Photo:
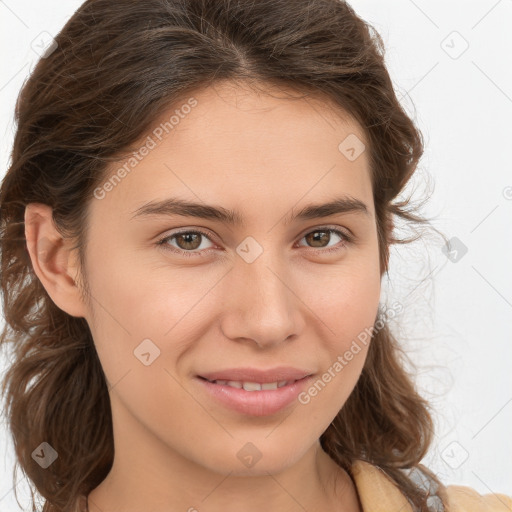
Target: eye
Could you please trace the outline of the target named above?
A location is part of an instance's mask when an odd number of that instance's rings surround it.
[[[202,243],[200,239],[205,238],[211,242],[210,235],[204,231],[198,230],[184,230],[162,238],[156,244],[163,247],[166,250],[188,257],[197,256],[203,256],[214,248],[211,247],[201,247]],[[352,236],[338,229],[327,227],[321,227],[308,232],[300,240],[306,239],[309,244],[314,245],[306,248],[312,250],[323,254],[342,250],[346,245],[352,241]],[[342,241],[331,247],[323,245],[332,241],[332,233]],[[171,244],[170,241],[175,241],[177,246]]]
[[[308,232],[307,234],[303,236],[301,240],[306,239],[308,243],[313,244],[313,247],[309,247],[307,248],[322,253],[328,253],[342,250],[346,245],[352,241],[352,236],[338,229],[327,227],[321,227]],[[325,243],[331,242],[332,238],[332,234],[341,239],[341,243],[330,247],[322,245]],[[320,247],[320,249],[316,248]]]
[[[182,231],[171,235],[159,240],[156,245],[162,246],[166,249],[188,257],[193,256],[202,256],[204,252],[211,249],[205,248],[201,251],[197,251],[201,246],[201,238],[206,238],[210,240],[208,233],[198,230],[190,230],[188,231]],[[177,248],[172,246],[168,242],[175,239],[178,244]]]

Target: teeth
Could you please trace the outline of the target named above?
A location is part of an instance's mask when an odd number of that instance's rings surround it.
[[[244,382],[243,385],[243,389],[246,391],[261,391],[262,387],[262,385],[258,383],[248,382]]]
[[[235,388],[239,389],[243,389],[250,392],[254,391],[269,390],[275,390],[279,388],[283,387],[288,384],[291,384],[296,381],[282,381],[270,383],[240,382],[242,381],[214,380],[213,383],[220,385],[226,385]]]

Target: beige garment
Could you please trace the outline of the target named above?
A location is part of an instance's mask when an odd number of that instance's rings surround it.
[[[364,461],[358,460],[352,465],[352,473],[364,512],[414,512],[408,501],[388,475],[383,472],[380,468]],[[471,488],[466,486],[448,485],[446,489],[449,503],[444,503],[444,512],[512,512],[512,497],[502,494],[489,494],[481,495]]]

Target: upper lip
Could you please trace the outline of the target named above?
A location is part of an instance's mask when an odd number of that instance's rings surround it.
[[[312,374],[310,371],[291,367],[281,366],[266,370],[246,367],[242,368],[234,368],[202,373],[198,375],[211,381],[216,380],[220,380],[246,382],[267,383],[299,380]]]

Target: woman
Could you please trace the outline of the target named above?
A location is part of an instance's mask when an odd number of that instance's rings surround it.
[[[6,325],[1,341],[13,349],[13,362],[3,382],[17,460],[45,501],[44,512],[71,511],[284,511],[314,510],[355,511],[510,510],[512,499],[504,495],[480,495],[470,488],[444,485],[421,463],[434,432],[428,404],[418,393],[403,366],[400,349],[386,322],[401,312],[401,304],[380,305],[380,279],[387,270],[390,244],[408,242],[393,237],[394,217],[420,223],[426,221],[395,200],[413,174],[423,151],[422,136],[398,102],[383,60],[382,39],[346,4],[335,0],[241,2],[150,0],[89,0],[75,13],[50,47],[21,91],[16,110],[18,124],[10,167],[0,190],[2,233],[2,287]]]

